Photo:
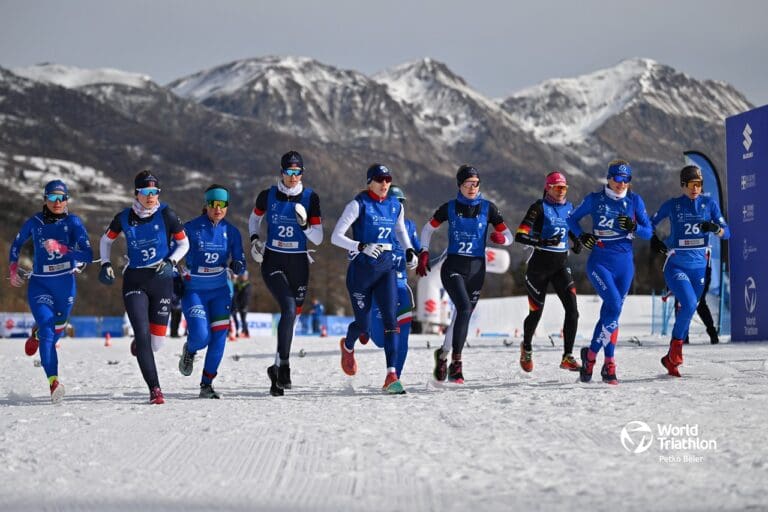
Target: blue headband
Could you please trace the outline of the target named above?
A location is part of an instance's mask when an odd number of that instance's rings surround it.
[[[229,194],[228,190],[221,188],[215,188],[205,192],[205,201],[219,200],[224,201],[229,201]]]

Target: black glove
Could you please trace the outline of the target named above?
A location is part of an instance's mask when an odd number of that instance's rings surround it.
[[[584,246],[583,245],[579,239],[576,239],[572,244],[571,249],[574,254],[580,254],[582,251]]]
[[[711,232],[716,233],[720,231],[721,227],[717,224],[713,222],[709,221],[705,221],[700,224],[700,227],[701,231],[707,233],[707,232]]]
[[[184,279],[181,275],[177,274],[173,276],[173,293],[176,297],[180,298],[184,296],[185,286]]]
[[[579,240],[584,247],[590,250],[592,250],[598,241],[597,237],[591,233],[584,232],[579,236]]]
[[[409,270],[412,270],[417,268],[419,260],[418,255],[413,248],[406,249],[406,265]]]
[[[617,218],[617,223],[620,228],[629,232],[634,232],[638,224],[631,218],[625,215],[619,215]]]
[[[547,239],[542,239],[537,242],[535,246],[542,247],[547,247],[556,246],[560,244],[562,240],[562,235],[558,235]]]
[[[176,263],[169,259],[164,259],[156,268],[156,275],[161,278],[166,278],[171,279],[173,276],[173,269]]]
[[[657,253],[666,255],[668,251],[668,248],[663,241],[659,239],[655,233],[654,233],[650,240],[651,244],[651,250]]]
[[[229,265],[229,267],[235,275],[240,275],[246,270],[246,266],[244,261],[236,260],[232,260]]]
[[[107,285],[112,285],[115,280],[115,274],[111,263],[107,262],[102,264],[101,267],[98,278],[101,283]]]

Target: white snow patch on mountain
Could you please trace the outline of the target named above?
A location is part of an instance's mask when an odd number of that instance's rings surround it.
[[[76,88],[98,84],[115,84],[124,85],[136,88],[143,88],[153,83],[149,76],[137,73],[132,73],[110,68],[86,69],[63,65],[46,63],[27,67],[15,68],[11,70],[14,74],[33,80],[55,84],[68,88]]]
[[[38,156],[12,155],[0,153],[0,180],[6,184],[12,183],[15,191],[25,196],[34,197],[41,197],[44,184],[55,179],[61,179],[67,184],[73,201],[77,202],[78,209],[89,209],[90,202],[96,201],[100,203],[125,202],[129,194],[124,186],[107,177],[103,171],[94,168],[69,161]],[[101,209],[98,205],[90,209]]]
[[[472,131],[480,128],[488,115],[505,118],[507,115],[498,104],[473,89],[460,77],[451,72],[445,64],[428,58],[407,63],[374,75],[373,79],[379,83],[387,86],[389,93],[394,99],[416,111],[418,116],[414,120],[422,132],[435,135],[445,143],[452,144],[473,136]]]
[[[506,109],[525,129],[535,134],[537,138],[556,144],[564,144],[583,141],[597,128],[609,118],[619,113],[629,106],[648,83],[648,75],[655,62],[647,59],[636,59],[622,62],[617,66],[574,78],[548,80],[538,85],[513,94],[505,103],[515,107]]]

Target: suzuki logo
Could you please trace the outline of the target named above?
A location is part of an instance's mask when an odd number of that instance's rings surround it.
[[[744,137],[743,144],[743,145],[748,152],[752,144],[752,137],[751,139],[752,130],[749,124],[747,123],[742,133]]]
[[[429,313],[434,313],[437,309],[437,304],[435,300],[430,299],[425,302],[425,310]]]
[[[488,263],[493,263],[495,259],[495,254],[493,251],[487,250],[486,253],[486,259]]]
[[[756,285],[755,281],[753,277],[748,277],[744,289],[744,294],[745,306],[749,314],[753,314],[756,308],[757,296],[756,289]]]

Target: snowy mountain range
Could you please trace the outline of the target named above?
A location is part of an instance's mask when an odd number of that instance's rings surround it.
[[[634,184],[652,210],[676,188],[675,171],[681,167],[683,150],[696,149],[706,152],[717,166],[724,167],[724,118],[752,107],[742,94],[726,83],[697,79],[648,59],[631,59],[579,77],[549,80],[501,99],[487,98],[439,61],[426,58],[368,76],[306,58],[269,56],[226,63],[161,85],[144,75],[109,69],[92,70],[49,64],[9,70],[0,68],[0,186],[12,205],[15,198],[35,197],[40,177],[71,168],[71,179],[99,199],[88,213],[93,223],[103,225],[115,211],[115,193],[128,189],[133,175],[144,166],[158,169],[169,193],[165,197],[176,202],[183,218],[198,213],[198,193],[212,180],[233,185],[233,201],[244,206],[235,214],[244,218],[257,191],[276,181],[280,154],[294,148],[305,154],[308,183],[322,196],[324,216],[332,222],[352,195],[364,186],[363,171],[374,161],[386,163],[413,199],[408,208],[414,219],[425,219],[438,205],[455,194],[453,175],[459,164],[470,161],[482,170],[485,195],[498,203],[514,225],[532,201],[540,196],[543,176],[554,168],[566,170],[574,202],[603,181],[606,163],[615,156],[629,159],[636,171]],[[28,185],[13,187],[14,180]]]
[[[573,176],[576,187],[592,187],[606,161],[618,155],[629,159],[639,169],[647,168],[649,180],[679,164],[681,151],[694,148],[708,151],[715,162],[723,162],[722,131],[725,117],[752,107],[742,95],[727,83],[698,80],[649,59],[628,59],[612,67],[574,78],[549,80],[499,100],[484,96],[439,61],[427,58],[407,63],[369,77],[353,70],[342,70],[309,58],[268,56],[231,62],[178,79],[163,87],[144,75],[111,69],[88,70],[47,63],[3,73],[3,84],[35,84],[34,90],[63,88],[96,100],[113,115],[123,117],[133,129],[156,135],[160,140],[150,145],[139,140],[130,148],[136,159],[170,163],[168,151],[178,157],[179,149],[162,148],[170,143],[192,153],[182,165],[170,165],[184,173],[188,185],[201,181],[214,160],[241,160],[226,173],[233,177],[253,168],[249,153],[276,154],[285,148],[267,148],[261,141],[279,137],[297,146],[321,148],[317,157],[331,173],[344,166],[363,168],[373,158],[388,162],[403,162],[405,170],[428,169],[426,177],[406,172],[400,182],[433,191],[429,176],[450,176],[459,162],[472,161],[493,177],[511,178],[497,185],[496,198],[509,207],[538,187],[525,178],[559,167]],[[354,159],[339,166],[337,155],[351,152]],[[41,150],[35,156],[68,160]],[[114,140],[124,151],[126,142]]]

